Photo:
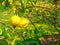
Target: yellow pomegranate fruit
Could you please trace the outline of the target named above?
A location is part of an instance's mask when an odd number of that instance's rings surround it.
[[[30,21],[26,18],[21,18],[20,23],[19,21],[19,26],[25,28],[28,26],[29,22]]]
[[[24,28],[28,27],[29,21],[28,19],[23,17],[21,18],[17,15],[15,15],[11,17],[10,20],[11,24],[14,26],[19,26]]]
[[[10,21],[13,26],[17,26],[20,21],[20,17],[17,15],[15,15],[11,17],[10,20]]]

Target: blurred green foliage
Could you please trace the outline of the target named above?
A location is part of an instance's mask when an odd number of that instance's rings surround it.
[[[59,34],[60,32],[60,1],[58,0],[55,2],[55,0],[0,0],[0,36],[4,36],[0,38],[4,38],[1,40],[5,39],[5,41],[9,44],[5,44],[5,42],[4,41],[0,41],[0,45],[29,45],[30,42],[31,44],[32,45],[41,45],[41,43],[39,44],[38,40],[35,39],[43,37],[45,36],[43,35],[47,36],[45,35]],[[27,29],[19,27],[13,28],[14,27],[10,24],[10,20],[9,22],[11,16],[15,15],[16,14],[17,14],[21,17],[25,17],[29,19],[30,21],[30,23]],[[59,45],[57,44],[59,43],[55,44],[53,45]]]

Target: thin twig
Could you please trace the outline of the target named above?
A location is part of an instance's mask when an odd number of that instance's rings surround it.
[[[10,26],[8,26],[5,22],[1,22],[0,20],[0,24],[6,25],[4,26],[11,28],[9,29],[14,29]]]

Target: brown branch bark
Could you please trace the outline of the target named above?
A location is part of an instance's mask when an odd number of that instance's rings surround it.
[[[48,35],[48,37],[39,38],[39,39],[43,45],[45,45],[51,42],[51,43],[55,44],[52,42],[60,42],[60,34],[55,34],[54,36],[53,34],[54,37],[51,36],[53,35]]]

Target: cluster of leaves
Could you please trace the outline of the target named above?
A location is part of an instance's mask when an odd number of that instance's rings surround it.
[[[59,34],[60,32],[60,14],[59,16],[60,12],[60,1],[58,0],[0,0],[0,6],[2,11],[4,8],[5,11],[8,10],[11,10],[10,13],[12,12],[14,14],[10,14],[10,16],[7,16],[8,17],[12,16],[13,15],[17,14],[21,17],[25,17],[29,19],[30,21],[30,23],[27,29],[18,27],[14,28],[12,26],[9,22],[10,21],[6,21],[5,23],[0,22],[1,24],[1,30],[3,31],[0,31],[2,37],[3,35],[4,39],[9,43],[7,44],[15,45],[24,45],[26,42],[27,44],[26,45],[29,43],[31,44],[33,41],[33,43],[37,43],[37,45],[39,45],[37,39],[38,38],[44,37],[44,36],[48,35]],[[7,11],[8,15],[9,15],[9,13],[8,11]],[[34,39],[31,39],[32,37]],[[22,44],[23,42],[25,43],[23,44]],[[5,13],[4,14],[5,16]],[[29,40],[26,40],[27,39]],[[31,40],[31,43],[30,41]]]

